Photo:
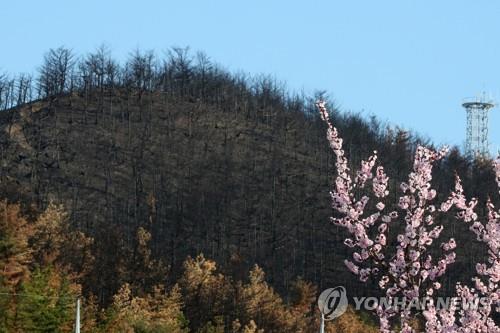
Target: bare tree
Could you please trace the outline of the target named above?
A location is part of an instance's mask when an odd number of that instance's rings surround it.
[[[143,93],[147,91],[152,91],[155,85],[156,58],[153,51],[148,51],[142,52],[139,50],[135,50],[130,56],[125,68],[125,84],[130,88],[137,90],[138,94],[138,99],[141,100]]]
[[[172,52],[173,57],[171,58],[173,67],[175,70],[175,79],[178,83],[179,87],[180,95],[184,96],[188,94],[187,88],[191,80],[193,72],[192,65],[192,59],[189,54],[189,48],[174,47],[171,52]]]
[[[0,74],[0,109],[5,110],[15,106],[15,79],[10,77],[6,74]]]
[[[74,55],[71,50],[63,47],[60,47],[56,49],[50,49],[48,53],[45,54],[43,63],[39,70],[38,86],[41,97],[49,97],[64,93],[69,87],[70,80],[69,79],[72,74],[75,62]]]
[[[31,101],[32,97],[31,95],[32,75],[23,73],[18,76],[17,83],[17,105],[20,105],[25,103]]]
[[[119,66],[111,57],[111,53],[109,47],[104,44],[101,44],[94,53],[90,53],[80,64],[80,70],[88,77],[90,88],[97,88],[100,92],[102,94],[105,88],[114,86]]]
[[[3,73],[0,73],[0,110],[3,110],[4,108],[4,97],[7,84],[7,78],[8,80],[7,74]]]

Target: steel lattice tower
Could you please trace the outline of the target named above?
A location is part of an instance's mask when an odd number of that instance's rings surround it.
[[[472,100],[464,102],[462,105],[466,110],[467,116],[466,141],[466,154],[472,157],[485,157],[489,155],[488,124],[488,111],[495,106],[493,102],[488,101],[484,98],[477,98]]]

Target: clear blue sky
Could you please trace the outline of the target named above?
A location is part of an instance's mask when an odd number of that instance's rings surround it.
[[[159,54],[170,46],[189,46],[194,50],[203,50],[214,60],[229,69],[253,73],[269,73],[286,82],[291,89],[311,92],[317,89],[326,89],[343,110],[362,111],[406,128],[415,130],[437,142],[462,145],[465,137],[465,114],[460,106],[462,99],[486,90],[500,102],[500,2],[492,0],[388,1],[279,1],[275,0],[173,1],[50,1],[4,0],[0,8],[0,30],[2,34],[0,69],[11,73],[34,71],[48,48],[64,45],[82,53],[92,50],[103,42],[110,45],[117,59],[124,59],[131,50],[137,47],[157,50]],[[500,147],[500,107],[493,110],[490,121],[490,139],[493,151]]]

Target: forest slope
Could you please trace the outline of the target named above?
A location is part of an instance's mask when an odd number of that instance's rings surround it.
[[[0,165],[1,196],[42,213],[50,203],[63,204],[69,215],[70,225],[92,237],[95,260],[91,272],[83,282],[85,293],[94,293],[103,304],[125,283],[136,282],[148,291],[155,283],[172,283],[179,277],[182,264],[188,255],[194,257],[200,253],[216,261],[223,272],[237,279],[244,279],[249,269],[258,263],[266,272],[269,282],[282,294],[299,275],[321,288],[344,284],[351,293],[362,293],[368,286],[360,286],[344,267],[343,259],[349,254],[344,245],[345,232],[329,223],[331,212],[329,195],[334,159],[325,138],[325,127],[319,119],[312,98],[290,94],[273,79],[265,76],[249,77],[224,71],[200,52],[193,58],[185,49],[173,48],[165,59],[158,59],[153,52],[135,51],[123,66],[113,60],[105,46],[77,60],[71,51],[64,48],[52,49],[46,54],[37,79],[22,74],[15,78],[0,76]],[[417,144],[430,144],[403,130],[390,128],[373,118],[367,119],[333,109],[332,119],[342,135],[351,166],[357,166],[376,149],[390,178],[390,202],[396,205],[399,197],[398,182],[405,180],[412,166],[412,156]],[[488,195],[495,203],[499,200],[490,164],[486,161],[468,161],[455,149],[435,168],[433,183],[441,197],[446,197],[454,183],[455,173],[461,175],[468,196],[477,196],[483,203]],[[441,220],[445,225],[445,233],[456,238],[459,245],[457,262],[453,267],[446,288],[452,288],[455,278],[467,279],[480,253],[466,225]],[[137,274],[140,242],[137,237],[140,227],[151,235],[150,245],[153,257],[162,261],[168,268],[168,275],[141,277]]]
[[[351,290],[361,290],[341,263],[347,254],[343,244],[344,235],[338,228],[328,223],[332,157],[324,138],[324,128],[315,116],[270,107],[249,111],[236,104],[232,110],[190,99],[172,99],[167,94],[151,93],[140,96],[119,91],[90,99],[74,94],[24,105],[1,114],[2,165],[1,170],[3,197],[44,208],[51,200],[63,204],[69,213],[71,225],[95,238],[95,273],[85,285],[105,300],[131,278],[125,267],[133,267],[136,229],[143,227],[152,233],[151,247],[153,256],[162,259],[170,268],[169,279],[175,279],[186,256],[202,253],[218,262],[225,271],[240,279],[255,262],[264,267],[270,282],[279,290],[286,290],[298,275],[320,286],[345,285]],[[403,177],[402,167],[410,168],[412,144],[402,131],[393,138],[379,135],[365,122],[354,116],[336,116],[337,121],[346,138],[349,152],[356,164],[373,149],[378,149],[386,160],[389,175],[396,173],[396,179]],[[439,169],[438,187],[450,186],[456,168],[466,163],[457,155]],[[475,262],[472,253],[458,259],[457,270],[470,270],[467,262]],[[487,171],[469,177],[484,178],[485,184],[491,175]],[[458,226],[448,231],[460,239]],[[470,245],[470,236],[462,241]]]

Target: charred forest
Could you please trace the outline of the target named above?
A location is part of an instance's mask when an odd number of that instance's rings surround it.
[[[80,286],[78,293],[93,301],[96,309],[117,305],[117,294],[152,295],[160,284],[174,291],[179,282],[185,304],[202,304],[195,297],[225,300],[222,305],[206,305],[211,311],[185,312],[191,330],[198,331],[219,319],[226,328],[245,318],[251,333],[250,317],[267,332],[279,331],[270,324],[273,320],[239,310],[240,316],[217,317],[231,312],[235,305],[229,302],[264,280],[273,288],[283,304],[293,304],[297,285],[310,291],[337,285],[345,285],[351,294],[362,294],[370,285],[357,283],[342,263],[348,253],[344,246],[345,231],[329,222],[332,212],[330,195],[335,159],[325,139],[325,126],[317,114],[314,103],[319,98],[328,98],[322,91],[312,96],[294,93],[274,77],[230,72],[201,52],[191,52],[186,48],[172,48],[161,57],[152,51],[134,50],[123,63],[116,61],[106,46],[84,55],[78,55],[63,47],[47,51],[36,74],[0,74],[0,193],[4,203],[1,210],[7,214],[14,207],[26,226],[41,224],[40,219],[49,211],[64,219],[64,228],[57,233],[64,240],[42,243],[59,244],[57,254],[40,256],[40,234],[28,230],[26,243],[34,249],[28,268],[48,261],[57,267],[71,267],[71,280]],[[329,100],[332,121],[342,134],[350,163],[355,167],[376,149],[390,176],[391,199],[396,207],[398,198],[397,185],[408,175],[418,143],[433,147],[432,142],[412,132],[388,124],[376,118],[342,111]],[[467,195],[500,203],[493,172],[487,160],[471,160],[462,155],[458,147],[452,147],[449,155],[437,164],[433,178],[434,187],[444,196],[453,188],[456,173],[462,178]],[[462,244],[443,291],[453,287],[456,280],[469,280],[475,271],[473,264],[485,255],[465,227],[451,220],[443,222],[447,234]],[[212,289],[231,290],[228,295],[192,296],[188,271],[214,264],[221,275],[214,275]],[[4,220],[2,242],[15,234]],[[7,268],[9,252],[4,250],[0,262]],[[10,286],[17,286],[23,278],[15,278]],[[174,302],[176,297],[171,290],[169,301]],[[296,325],[289,332],[299,332]],[[286,314],[293,317],[293,308]]]

